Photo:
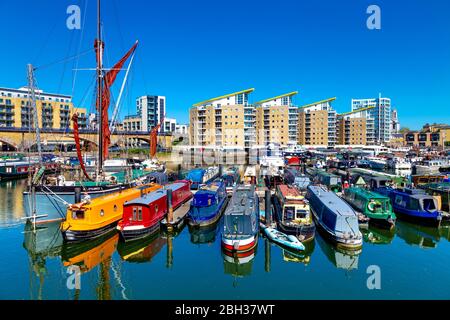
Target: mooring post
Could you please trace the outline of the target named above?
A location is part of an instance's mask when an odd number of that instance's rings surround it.
[[[271,222],[271,193],[269,189],[266,189],[265,192],[265,214],[266,226],[270,226]]]
[[[271,250],[270,243],[268,239],[265,239],[265,272],[269,273],[271,268]]]
[[[173,214],[172,197],[173,199],[172,189],[168,188],[167,191],[167,205],[168,211],[167,220],[168,224],[171,224],[173,221]]]

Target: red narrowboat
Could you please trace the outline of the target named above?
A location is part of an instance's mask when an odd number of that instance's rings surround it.
[[[182,180],[165,186],[164,188],[144,195],[142,197],[126,202],[123,207],[123,216],[117,227],[124,241],[129,241],[145,237],[159,230],[160,221],[167,215],[170,205],[175,210],[191,199],[193,195],[190,189],[190,181]],[[172,193],[171,203],[168,203],[168,193],[169,188]]]

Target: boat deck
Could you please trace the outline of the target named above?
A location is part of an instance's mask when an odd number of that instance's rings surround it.
[[[184,219],[189,211],[190,209],[191,204],[192,200],[186,202],[178,208],[173,212],[173,220],[170,224],[169,222],[168,224],[167,217],[165,218],[161,221],[161,225],[167,230],[180,228],[184,223]]]

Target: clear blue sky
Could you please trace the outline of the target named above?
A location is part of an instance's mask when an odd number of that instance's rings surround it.
[[[402,126],[418,128],[425,122],[450,122],[449,100],[450,96],[450,0],[348,0],[344,1],[312,0],[271,1],[259,0],[193,0],[189,1],[159,0],[104,0],[103,9],[107,66],[111,65],[138,39],[140,43],[121,114],[134,113],[135,97],[145,94],[167,95],[168,117],[175,117],[181,122],[188,121],[188,109],[192,104],[214,96],[252,87],[256,89],[252,96],[253,101],[296,90],[300,92],[293,102],[300,105],[336,95],[335,109],[339,112],[349,111],[351,98],[376,97],[380,91],[384,96],[392,98],[393,106],[398,109]],[[96,0],[71,0],[11,1],[1,0],[0,36],[2,43],[0,54],[0,86],[19,87],[26,83],[26,63],[44,66],[92,47],[95,36],[96,12]],[[73,91],[74,68],[89,68],[95,66],[94,55],[88,54],[79,59],[39,69],[36,74],[39,87],[46,91],[73,94],[75,104],[81,104],[92,111],[91,71],[78,71]],[[82,31],[71,31],[66,28],[66,7],[71,4],[79,5],[86,20]],[[382,29],[370,31],[366,27],[366,9],[371,3],[381,6]],[[119,91],[116,84],[114,95]]]

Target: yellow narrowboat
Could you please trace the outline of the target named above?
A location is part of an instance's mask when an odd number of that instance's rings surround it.
[[[146,194],[162,188],[160,185],[152,183],[132,188],[123,190],[93,199],[85,199],[81,202],[70,206],[67,211],[66,220],[62,223],[61,228],[64,240],[68,242],[88,240],[102,236],[115,229],[118,222],[123,217],[123,206],[125,202],[132,200]]]

